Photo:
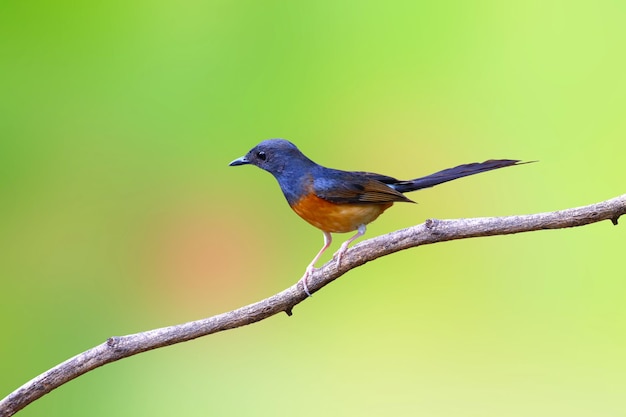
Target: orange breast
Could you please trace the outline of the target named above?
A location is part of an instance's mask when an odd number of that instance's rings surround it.
[[[362,224],[368,224],[377,218],[383,211],[392,206],[392,202],[381,204],[339,204],[331,203],[310,193],[291,206],[296,213],[310,224],[324,231],[334,233],[343,233],[356,230]]]

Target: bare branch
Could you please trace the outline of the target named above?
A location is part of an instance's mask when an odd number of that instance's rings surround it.
[[[142,352],[191,340],[203,336],[257,322],[283,311],[290,315],[293,308],[308,297],[298,283],[281,292],[256,303],[205,319],[120,337],[111,337],[106,342],[73,357],[29,381],[0,401],[0,417],[8,417],[54,389],[98,367]],[[341,266],[333,259],[311,275],[308,281],[310,291],[315,292],[352,269],[380,257],[402,250],[427,244],[474,237],[502,235],[546,229],[556,229],[580,226],[609,219],[616,225],[619,217],[626,213],[626,194],[618,197],[592,205],[552,212],[517,216],[447,220],[428,220],[422,224],[364,241],[350,250],[343,256]]]

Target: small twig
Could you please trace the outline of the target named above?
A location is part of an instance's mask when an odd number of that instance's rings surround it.
[[[281,292],[256,303],[205,319],[120,337],[111,337],[106,342],[73,357],[29,381],[0,401],[0,417],[9,417],[39,398],[69,381],[103,365],[150,350],[187,341],[221,331],[257,322],[283,311],[291,315],[292,308],[307,298],[300,285],[296,284]],[[427,244],[474,237],[502,235],[546,229],[556,229],[580,226],[609,219],[615,225],[619,217],[626,213],[626,194],[618,197],[592,205],[553,212],[516,216],[449,220],[428,220],[422,224],[364,241],[347,252],[338,266],[334,259],[312,274],[308,281],[310,291],[315,292],[352,269],[380,257],[402,250]]]

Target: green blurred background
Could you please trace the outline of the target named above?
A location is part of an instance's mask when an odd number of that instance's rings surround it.
[[[540,163],[468,178],[410,195],[419,205],[397,205],[368,228],[369,238],[430,219],[534,213],[590,204],[624,193],[626,138],[626,3],[622,1],[498,1],[314,2],[246,1],[114,2],[0,2],[0,268],[1,286],[0,397],[54,365],[115,335],[122,335],[206,317],[264,298],[293,284],[322,243],[322,234],[291,213],[272,177],[256,168],[226,166],[262,139],[288,137],[314,160],[331,167],[372,171],[409,179],[459,164],[493,158],[538,159]],[[24,416],[324,416],[616,416],[626,411],[626,277],[623,260],[626,230],[604,222],[582,228],[452,242],[405,251],[359,267],[294,309],[294,316],[279,315],[258,324],[140,355],[100,368],[54,391],[19,413]]]

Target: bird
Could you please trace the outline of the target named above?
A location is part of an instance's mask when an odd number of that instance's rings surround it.
[[[343,243],[335,254],[337,264],[340,265],[342,257],[352,242],[365,234],[367,225],[376,219],[396,202],[415,203],[403,194],[426,188],[467,176],[505,167],[523,164],[520,160],[506,159],[493,159],[478,163],[470,163],[439,171],[426,176],[409,180],[399,180],[393,177],[369,172],[357,171],[346,171],[324,167],[316,163],[303,154],[293,142],[283,139],[268,139],[259,143],[243,156],[232,161],[228,166],[254,165],[272,174],[277,181],[291,209],[303,219],[323,232],[324,244],[307,267],[300,281],[307,296],[311,296],[306,279],[316,270],[315,264],[332,243],[332,233],[346,233],[356,231],[356,233]]]

